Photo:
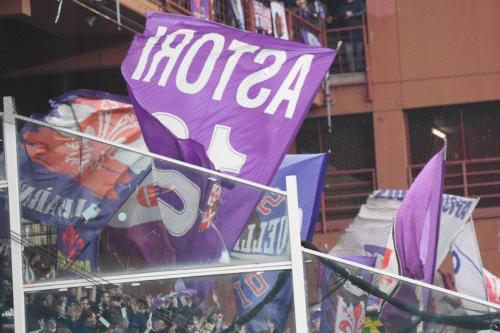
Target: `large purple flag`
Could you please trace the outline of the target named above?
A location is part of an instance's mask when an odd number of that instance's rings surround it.
[[[202,149],[216,170],[268,185],[304,119],[320,84],[334,57],[336,51],[281,40],[242,31],[218,24],[188,17],[162,13],[148,14],[145,32],[135,37],[122,67],[122,72],[127,84],[146,143],[151,151],[202,166],[209,166],[202,157]],[[189,202],[177,192],[178,186],[175,191],[182,202],[179,207],[160,205],[162,217],[178,254],[188,253],[193,259],[200,255],[216,257],[223,250],[212,250],[201,234],[194,229],[203,230],[199,215],[182,216],[183,221],[179,223],[180,207],[186,212],[199,211],[198,205],[206,200]],[[220,198],[220,208],[212,226],[216,226],[214,240],[222,237],[225,249],[231,249],[263,193],[238,185],[231,189],[223,189]],[[190,180],[196,199],[217,190],[216,184],[203,184],[202,179],[194,180],[189,175],[180,175]],[[193,146],[197,146],[195,156],[200,164],[191,160],[191,153],[177,155],[175,140],[167,139],[172,133],[190,151]],[[153,175],[172,175],[168,166],[162,165],[153,170]],[[186,170],[177,170],[178,174]]]

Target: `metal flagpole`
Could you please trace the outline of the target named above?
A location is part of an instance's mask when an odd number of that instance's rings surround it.
[[[326,100],[327,114],[328,134],[332,134],[332,117],[331,96],[330,85],[329,80],[330,72],[328,71],[325,78],[325,90]],[[336,53],[337,55],[342,45],[342,41],[339,41],[336,48]],[[331,148],[333,147],[328,147],[328,153],[331,153]]]

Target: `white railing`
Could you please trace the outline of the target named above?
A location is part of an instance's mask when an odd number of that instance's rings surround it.
[[[415,289],[420,288],[452,297],[463,302],[470,302],[488,309],[487,313],[495,313],[500,311],[500,305],[413,280],[381,270],[357,264],[350,261],[307,249],[302,248],[300,242],[300,216],[298,202],[296,178],[292,176],[286,178],[286,191],[283,191],[235,177],[230,176],[183,162],[161,156],[65,128],[21,116],[15,113],[15,105],[12,98],[4,98],[4,112],[1,116],[3,123],[4,145],[6,164],[6,182],[8,186],[11,241],[11,246],[15,328],[16,332],[26,332],[25,293],[51,290],[100,285],[115,285],[125,283],[133,283],[190,277],[220,276],[253,272],[291,271],[293,284],[295,331],[300,332],[311,332],[309,314],[312,285],[307,279],[311,277],[307,269],[309,260],[320,258],[343,265],[396,280],[414,287]],[[70,135],[95,141],[107,145],[167,162],[188,169],[224,179],[260,190],[275,193],[286,197],[289,228],[289,241],[290,255],[289,260],[263,263],[233,263],[216,267],[160,267],[154,271],[143,273],[95,274],[87,278],[63,280],[39,281],[27,284],[23,282],[23,245],[27,240],[21,236],[21,209],[19,188],[18,149],[18,134],[16,126],[17,121],[29,123],[48,128]]]
[[[248,272],[261,272],[281,270],[292,270],[300,272],[300,268],[303,264],[300,249],[300,227],[298,202],[296,190],[296,180],[294,176],[287,177],[287,192],[225,174],[145,151],[140,150],[87,134],[29,118],[16,114],[14,98],[4,96],[4,112],[1,116],[3,121],[5,159],[6,167],[6,181],[8,185],[12,258],[15,325],[16,331],[26,332],[24,294],[28,292],[52,289],[66,289],[74,286],[101,285],[135,281],[146,281],[193,276],[214,276],[224,274],[234,274]],[[48,128],[73,136],[95,141],[99,143],[159,160],[197,172],[254,188],[263,192],[270,192],[287,197],[288,214],[297,214],[289,217],[289,240],[294,244],[290,246],[294,255],[290,256],[290,260],[271,263],[255,263],[251,265],[239,264],[230,264],[218,267],[160,269],[156,272],[137,274],[125,274],[93,275],[88,278],[81,279],[45,281],[28,284],[23,284],[23,239],[21,235],[21,214],[19,184],[17,128],[16,123],[20,121]],[[293,281],[295,298],[294,305],[297,314],[295,323],[297,331],[307,332],[307,323],[306,304],[303,274],[293,274]],[[293,187],[292,193],[288,187]]]

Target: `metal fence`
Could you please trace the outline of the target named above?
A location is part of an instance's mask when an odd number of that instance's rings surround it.
[[[487,102],[443,107],[435,107],[411,110],[407,110],[407,120],[409,132],[409,140],[411,164],[408,170],[409,184],[418,174],[427,160],[442,147],[442,141],[432,134],[432,129],[437,129],[446,134],[447,138],[447,157],[445,175],[445,185],[444,189],[446,193],[472,197],[480,197],[478,208],[488,208],[490,212],[497,211],[496,216],[500,213],[499,207],[500,203],[500,141],[497,130],[500,125],[500,102]]]
[[[376,170],[372,168],[367,169],[341,170],[328,171],[325,181],[324,192],[322,196],[320,215],[320,220],[317,225],[316,232],[325,233],[335,230],[339,230],[353,219],[358,212],[360,207],[366,200],[370,193],[376,189]]]
[[[349,75],[363,73],[364,75],[362,82],[367,84],[367,97],[371,101],[371,84],[369,78],[370,74],[369,57],[369,43],[367,32],[366,20],[364,18],[362,25],[358,26],[348,27],[328,28],[324,22],[314,21],[308,20],[300,16],[291,8],[285,8],[288,32],[288,34],[291,40],[303,43],[311,42],[309,40],[305,40],[304,33],[310,34],[311,39],[323,46],[335,49],[341,40],[344,44],[329,72],[333,75]],[[224,0],[214,0],[210,2],[210,12],[209,19],[224,24],[235,27],[237,26],[233,11],[229,2]],[[165,0],[163,6],[165,11],[178,13],[186,15],[192,15],[189,0]],[[257,32],[255,21],[254,2],[240,0],[245,13],[245,29],[252,32]],[[357,78],[356,80],[343,80],[342,83],[337,85],[359,84],[361,82]],[[270,7],[270,0],[262,0],[261,2],[268,8]]]
[[[489,158],[453,161],[447,161],[446,166],[444,192],[446,193],[469,197],[478,197],[482,200],[479,201],[478,208],[495,207],[500,206],[500,157],[495,158]],[[422,169],[424,164],[409,166],[410,184]],[[497,211],[500,213],[500,209]]]

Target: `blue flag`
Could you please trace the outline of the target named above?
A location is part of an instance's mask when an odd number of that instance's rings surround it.
[[[96,244],[92,244],[108,221],[150,170],[150,159],[144,156],[103,144],[96,141],[74,136],[43,126],[27,123],[21,129],[19,143],[20,201],[24,217],[58,229],[58,261],[60,267],[67,267],[68,263],[77,260],[84,260],[70,267],[95,267],[97,253]],[[51,100],[49,114],[37,117],[50,124],[82,132],[106,140],[128,145],[138,149],[144,149],[145,145],[132,106],[125,97],[94,91],[78,90]]]
[[[289,238],[286,199],[276,194],[266,193],[261,200],[253,216],[234,247],[231,256],[238,258],[257,258],[262,259],[288,256]],[[317,218],[327,162],[327,154],[313,154],[309,155],[287,155],[281,165],[272,182],[271,186],[285,189],[286,175],[296,175],[299,192],[299,207],[302,213],[301,238],[310,241],[313,235]],[[233,284],[233,289],[237,302],[239,315],[243,316],[266,297],[269,292],[275,285],[279,272],[266,272],[262,274],[250,273],[235,280]],[[258,332],[266,330],[272,325],[280,332],[284,330],[292,302],[292,286],[291,281],[287,281],[278,294],[274,297],[273,302],[266,304],[260,313],[245,325],[247,332]]]

